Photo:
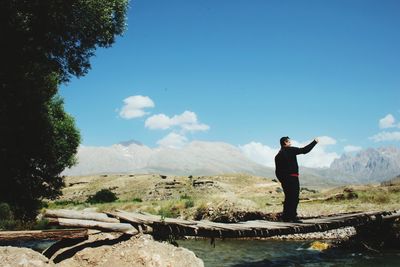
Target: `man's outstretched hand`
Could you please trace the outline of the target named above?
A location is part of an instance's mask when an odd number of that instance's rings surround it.
[[[320,139],[316,138],[313,140],[317,143],[320,141],[318,140]]]

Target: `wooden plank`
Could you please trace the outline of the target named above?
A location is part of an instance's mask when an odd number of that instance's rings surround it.
[[[193,221],[172,218],[168,218],[162,219],[161,216],[153,215],[149,214],[145,214],[133,212],[127,212],[119,210],[117,211],[119,212],[112,213],[108,213],[111,215],[119,218],[136,224],[140,224],[151,225],[156,223],[175,224],[184,226],[185,225],[190,226],[190,225],[194,226],[198,223],[194,221]]]
[[[117,210],[117,212],[112,214],[116,214],[118,218],[119,217],[129,218],[130,221],[140,224],[147,224],[149,225],[154,223],[155,222],[161,222],[161,216],[149,215],[145,215],[138,213],[132,213],[120,210]]]
[[[195,225],[196,223],[196,221],[190,220],[186,220],[175,218],[164,218],[164,222],[169,223],[173,223],[187,225]],[[161,218],[162,217],[158,215],[154,215],[144,212],[140,212],[140,214],[147,216],[151,216],[159,218]]]
[[[395,211],[390,214],[384,215],[382,219],[385,220],[391,220],[395,219],[400,218],[400,210],[396,210],[398,211]]]
[[[0,241],[26,240],[40,240],[47,239],[51,240],[70,239],[74,239],[87,238],[88,234],[88,229],[62,229],[60,230],[45,230],[39,231],[41,230],[35,231],[0,231]]]
[[[127,234],[134,235],[138,233],[138,232],[131,224],[123,223],[110,223],[88,220],[81,220],[62,218],[45,218],[49,220],[49,223],[66,227],[75,227],[84,228],[97,229],[101,230],[119,232]]]
[[[78,211],[72,210],[61,209],[57,210],[46,210],[44,217],[57,218],[80,219],[86,220],[90,220],[103,222],[114,223],[119,223],[119,220],[112,218],[108,217],[107,214],[103,213],[93,212]]]
[[[109,225],[100,225],[99,221],[78,220],[59,218],[58,223],[73,226],[82,226],[90,228],[112,231],[137,233],[137,230],[133,231],[133,225],[141,232],[151,232],[156,236],[164,236],[170,234],[193,236],[233,238],[242,237],[265,237],[298,233],[320,232],[348,226],[358,226],[389,218],[391,219],[400,217],[400,211],[383,211],[361,212],[345,213],[325,216],[313,217],[307,219],[303,219],[303,223],[295,223],[258,220],[235,223],[223,223],[213,222],[205,220],[201,221],[186,220],[171,218],[161,218],[161,216],[140,212],[128,212],[121,210],[117,210],[116,212],[108,213],[109,215],[130,223],[123,226],[129,228],[112,227]],[[72,213],[66,211],[65,216]]]

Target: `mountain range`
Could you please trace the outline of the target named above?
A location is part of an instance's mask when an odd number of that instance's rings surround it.
[[[246,173],[254,175],[267,176],[273,176],[275,171],[271,168],[263,166],[252,161],[242,154],[240,149],[227,143],[194,141],[179,149],[163,147],[155,148],[150,148],[135,141],[130,142],[125,142],[106,147],[94,147],[80,146],[78,150],[78,164],[70,169],[65,170],[65,175],[83,175],[105,173],[122,173],[127,172],[146,173],[150,172],[155,173],[161,173],[173,175],[213,175],[225,173]]]
[[[362,183],[381,182],[390,179],[400,174],[400,148],[396,147],[383,147],[381,148],[370,148],[357,152],[359,153],[344,154],[338,159],[334,160],[329,169],[332,176],[334,173],[336,180],[344,180],[348,179],[352,182],[364,182]]]
[[[71,176],[112,173],[160,173],[168,175],[214,175],[230,173],[245,173],[258,176],[275,177],[273,168],[264,166],[253,161],[246,157],[238,147],[222,142],[216,142],[194,141],[179,149],[163,147],[153,148],[148,147],[136,141],[129,141],[106,147],[80,146],[77,153],[78,164],[70,169],[65,170],[63,174]],[[350,183],[368,183],[385,181],[400,174],[400,148],[393,147],[385,148],[369,148],[356,153],[344,154],[333,162],[329,168],[319,169],[301,168],[303,185],[334,185]]]

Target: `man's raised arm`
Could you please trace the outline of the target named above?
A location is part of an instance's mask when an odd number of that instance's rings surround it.
[[[315,138],[311,143],[306,146],[302,148],[299,148],[298,154],[306,154],[310,152],[319,141],[318,138]]]

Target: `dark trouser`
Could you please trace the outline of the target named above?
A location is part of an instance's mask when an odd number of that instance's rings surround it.
[[[284,193],[285,197],[283,209],[283,213],[282,218],[285,220],[291,220],[296,218],[297,216],[297,208],[299,201],[299,193],[300,189],[299,182],[299,178],[295,176],[284,176],[286,177],[281,177],[279,180],[281,183]]]

